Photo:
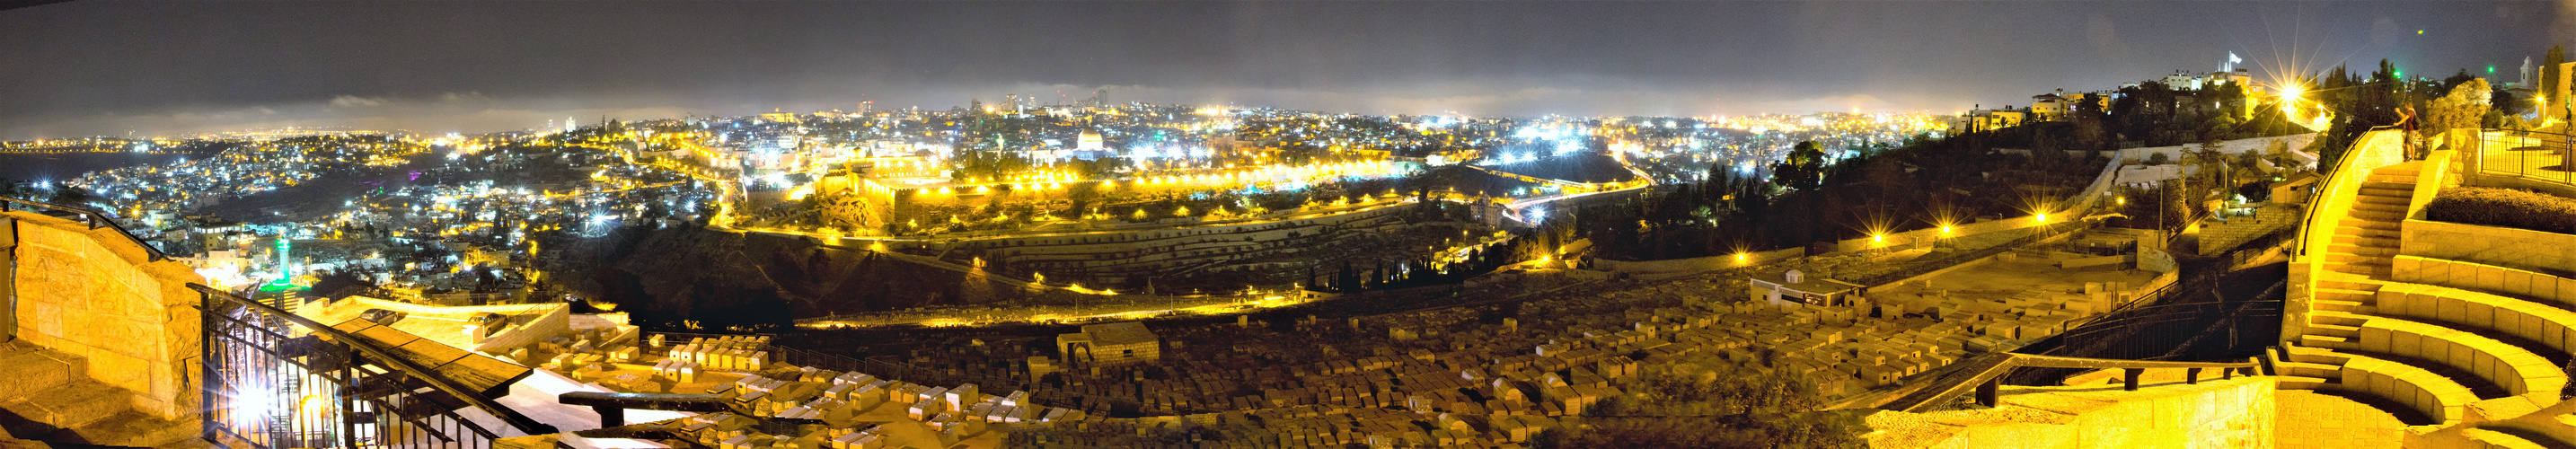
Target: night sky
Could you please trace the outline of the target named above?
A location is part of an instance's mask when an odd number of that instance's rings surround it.
[[[0,12],[0,139],[151,135],[293,125],[474,132],[537,128],[564,117],[637,119],[852,108],[869,99],[880,108],[942,109],[1016,93],[1051,101],[1080,99],[1105,88],[1113,101],[1260,106],[1357,113],[1505,115],[1729,115],[1853,110],[1955,112],[1975,105],[2026,104],[2034,93],[2106,89],[2183,70],[2213,71],[2232,50],[2266,80],[2293,66],[2317,71],[2341,62],[2364,72],[2386,57],[2411,75],[2443,76],[2464,68],[2510,82],[2526,56],[2536,60],[2552,43],[2576,43],[2576,2],[1593,2],[1545,3],[1450,2],[636,3],[627,2],[238,3],[79,1]]]

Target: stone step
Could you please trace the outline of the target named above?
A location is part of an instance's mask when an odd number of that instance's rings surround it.
[[[2353,262],[2360,262],[2390,258],[2398,255],[2398,247],[2367,246],[2342,242],[2336,242],[2328,247],[2330,255],[2343,255],[2360,256],[2367,259],[2356,260]],[[2336,260],[2329,257],[2330,261]]]
[[[2326,349],[2309,347],[2287,347],[2290,360],[2286,363],[2303,363],[2333,366],[2339,366],[2350,358]]]
[[[2500,429],[2477,428],[2461,429],[2461,436],[2471,442],[2475,443],[2477,447],[2493,449],[2545,449],[2557,446],[2545,445]]]
[[[2480,401],[2477,392],[2445,375],[2400,361],[2379,358],[2354,351],[2340,351],[2349,358],[2338,372],[2338,389],[2376,397],[2405,405],[2446,425],[2458,422],[2464,418],[2469,404]]]
[[[2321,381],[2336,377],[2335,373],[2341,368],[2337,365],[2318,363],[2292,362],[2280,362],[2279,366],[2283,376],[2306,377],[2316,378]]]
[[[203,425],[193,421],[174,421],[158,418],[145,413],[129,410],[84,425],[55,432],[45,440],[55,443],[68,443],[128,447],[150,447],[161,448],[204,443],[199,437]]]
[[[2375,315],[2378,310],[2374,307],[2353,301],[2321,299],[2311,299],[2312,307],[2316,310],[2332,311],[2350,313],[2361,315]]]
[[[2328,349],[2349,349],[2358,347],[2351,343],[2351,338],[2311,334],[2298,336],[2297,341],[2300,345]]]
[[[2314,390],[2323,388],[2333,382],[2329,378],[2310,376],[2276,376],[2276,389],[2285,390]]]
[[[69,354],[42,348],[21,341],[0,345],[0,379],[10,379],[0,383],[0,400],[27,396],[33,393],[59,386],[80,378],[87,368],[86,360]]]
[[[2411,198],[2406,197],[2383,195],[2357,195],[2356,200],[2357,206],[2361,204],[2378,204],[2393,205],[2403,207],[2411,203]]]
[[[2352,289],[2320,287],[2312,289],[2313,297],[2320,300],[2328,300],[2351,301],[2366,305],[2376,304],[2378,292]]]
[[[2398,248],[2401,242],[2398,237],[2337,233],[2330,242],[2336,244],[2349,244],[2362,247],[2381,248]]]
[[[71,428],[97,421],[130,410],[130,402],[134,392],[84,377],[67,383],[33,393],[27,396],[0,401],[0,409],[32,422],[25,425],[27,432],[22,432],[17,428],[9,429],[13,435],[49,435],[54,429]]]
[[[2373,174],[2364,179],[2364,183],[2410,184],[2416,181],[2416,177],[2412,175],[2389,175]]]
[[[2384,259],[2365,262],[2335,262],[2330,258],[2325,266],[2329,272],[2378,277],[2384,277],[2389,275],[2392,271],[2389,263]]]
[[[2411,181],[2420,175],[2420,166],[2400,164],[2371,169],[2368,173],[2370,178],[2390,178],[2407,180]],[[2418,162],[2409,162],[2405,164],[2414,164]]]
[[[2367,221],[2390,222],[2399,222],[2403,220],[2405,215],[2404,211],[2376,211],[2361,209],[2353,209],[2348,217]]]
[[[2457,324],[2388,317],[2373,318],[2363,327],[2360,338],[2353,342],[2363,347],[2362,352],[2381,359],[2400,362],[2441,373],[2462,383],[2482,382],[2501,391],[2503,395],[2481,395],[2482,400],[2508,396],[2544,395],[2553,403],[2567,383],[2566,373],[2556,364],[2528,348],[2456,328]]]
[[[2329,289],[2353,291],[2375,294],[2381,290],[2386,284],[2380,281],[2357,279],[2331,279],[2321,278],[2314,281],[2317,289]]]
[[[2413,180],[2409,179],[2402,181],[2374,181],[2366,180],[2358,187],[2363,190],[2367,191],[2371,190],[2390,191],[2402,191],[2406,193],[2392,195],[2390,196],[2410,197],[2414,186]]]
[[[2348,234],[2375,237],[2397,238],[2402,236],[2402,222],[2396,221],[2374,221],[2345,219],[2336,224],[2338,235]]]
[[[2336,326],[2346,328],[2357,329],[2373,317],[2348,312],[2317,310],[2310,313],[2309,322],[2313,324]],[[2345,334],[2330,334],[2340,336]]]
[[[2388,202],[2392,198],[2384,197],[2370,196],[2365,198],[2373,200],[2357,202],[2352,209],[2358,211],[2389,212],[2404,213],[2407,209],[2409,204],[2397,202]]]
[[[2370,255],[2351,252],[2338,252],[2330,251],[2324,255],[2324,261],[2330,266],[2337,264],[2380,265],[2388,265],[2392,263],[2389,256]]]
[[[2350,339],[2360,336],[2359,326],[2343,324],[2332,324],[2319,321],[2331,320],[2333,318],[2324,318],[2312,314],[2311,324],[2305,332],[2310,335],[2329,336]]]

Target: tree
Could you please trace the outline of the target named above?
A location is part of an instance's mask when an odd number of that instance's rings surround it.
[[[2539,116],[2541,122],[2547,122],[2547,118],[2558,118],[2566,103],[2564,96],[2559,94],[2567,80],[2563,79],[2563,74],[2559,68],[2567,60],[2563,46],[2554,45],[2546,54],[2542,70],[2539,93],[2546,100]]]
[[[1784,159],[1773,166],[1774,183],[1802,191],[1814,190],[1822,182],[1825,158],[1820,146],[1813,141],[1803,141],[1798,143]]]
[[[2490,97],[2493,91],[2483,79],[2472,78],[2450,89],[2449,94],[2436,99],[2424,115],[2424,126],[2419,127],[2419,134],[2429,137],[2457,128],[2480,128],[2484,117],[2491,110]]]
[[[2197,173],[2186,178],[2187,205],[2193,206],[2194,215],[2206,213],[2204,199],[2214,192],[2223,191],[2230,176],[2226,174],[2233,159],[2219,149],[2222,143],[2213,132],[2193,149],[2187,149],[2183,151],[2186,162],[2196,167]]]

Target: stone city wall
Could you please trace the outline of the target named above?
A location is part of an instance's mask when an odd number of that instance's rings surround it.
[[[1806,256],[1806,247],[1795,247],[1772,251],[1743,253],[1740,259],[1735,255],[1724,255],[1693,258],[1647,261],[1622,261],[1597,258],[1594,262],[1596,268],[1607,271],[1620,272],[1642,277],[1680,276],[1715,270],[1757,265],[1779,260]]]

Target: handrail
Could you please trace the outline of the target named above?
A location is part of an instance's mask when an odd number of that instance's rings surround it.
[[[339,341],[412,378],[421,380],[436,389],[502,420],[526,435],[539,435],[559,433],[554,426],[536,421],[515,410],[502,406],[478,392],[458,385],[453,381],[410,360],[393,355],[376,346],[340,330],[285,311],[202,284],[188,283],[188,287],[209,298],[219,299],[304,326],[331,339]]]
[[[169,259],[161,250],[116,223],[109,217],[102,213],[90,209],[10,197],[0,196],[0,213],[11,210],[10,204],[14,203],[33,207],[72,213],[84,216],[86,224],[93,230],[103,225],[115,229],[118,233],[131,240],[146,251],[150,262]]]
[[[2124,390],[2136,391],[2143,370],[2154,368],[2179,368],[2188,370],[2185,382],[2197,384],[2200,369],[2222,369],[2223,378],[2231,378],[2240,370],[2245,370],[2250,377],[2260,365],[2253,359],[2243,362],[2188,362],[2106,359],[2035,355],[2011,353],[1994,353],[1958,363],[1969,368],[1949,373],[1931,383],[1937,387],[1918,390],[1877,408],[1888,410],[1921,413],[1945,406],[1953,399],[1974,389],[1979,404],[1990,406],[1997,404],[2001,378],[2015,367],[2060,368],[2124,369]]]

